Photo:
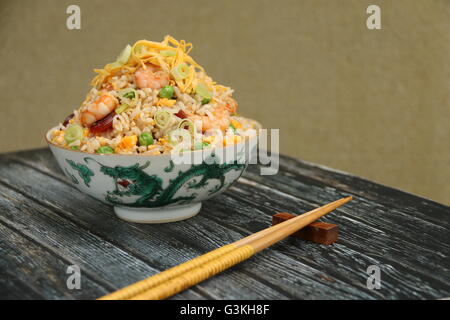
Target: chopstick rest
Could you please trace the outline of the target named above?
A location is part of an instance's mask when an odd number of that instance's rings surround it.
[[[335,243],[338,239],[338,225],[324,222],[313,222],[307,226],[291,235],[291,236],[310,241],[315,243],[329,245]],[[291,219],[297,216],[283,211],[272,216],[272,225],[275,225],[290,219]]]

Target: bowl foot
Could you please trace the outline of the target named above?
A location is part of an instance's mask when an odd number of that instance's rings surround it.
[[[201,207],[201,203],[194,203],[194,204],[175,206],[171,207],[153,208],[139,208],[127,207],[115,206],[114,210],[117,216],[122,219],[130,222],[139,223],[162,223],[173,222],[183,220],[194,216],[200,211]]]

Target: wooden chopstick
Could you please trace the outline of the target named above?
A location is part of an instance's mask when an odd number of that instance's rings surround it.
[[[233,244],[237,246],[241,246],[246,244],[250,244],[255,247],[256,253],[266,248],[276,242],[288,236],[313,222],[337,208],[350,201],[353,197],[349,196],[350,197],[343,198],[330,203],[283,222],[253,234],[235,242]],[[270,244],[266,246],[260,246],[266,242]],[[272,238],[267,238],[269,234],[272,234]],[[258,243],[258,239],[266,239]],[[284,232],[280,232],[281,229],[286,231]]]
[[[306,226],[328,213],[351,200],[353,197],[347,197],[333,202],[281,223],[263,230],[230,244],[217,249],[167,270],[100,298],[98,300],[131,299],[141,300],[144,299],[163,299],[186,289],[246,259]]]

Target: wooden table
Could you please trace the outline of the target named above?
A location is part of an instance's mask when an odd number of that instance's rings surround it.
[[[327,246],[292,238],[287,239],[223,273],[173,297],[177,299],[434,299],[450,296],[449,233],[450,207],[344,173],[284,156],[280,160],[280,172],[274,176],[260,176],[258,166],[250,166],[242,178],[226,192],[204,203],[201,211],[196,217],[180,222],[157,225],[143,225],[124,222],[115,216],[111,207],[79,192],[61,172],[48,149],[41,149],[0,155],[0,299],[93,299],[267,227],[271,224],[271,217],[275,212],[284,211],[298,214],[345,196],[352,195],[355,199],[321,220],[339,225],[340,237],[337,243]],[[68,277],[67,268],[71,265],[78,265],[81,270],[81,290],[68,289],[66,283]],[[379,266],[381,275],[381,289],[367,289],[367,268],[371,265]]]

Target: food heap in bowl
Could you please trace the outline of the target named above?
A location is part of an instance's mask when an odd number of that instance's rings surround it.
[[[254,121],[237,115],[238,104],[232,97],[233,89],[214,82],[205,71],[189,54],[193,44],[175,40],[172,36],[166,36],[162,42],[139,40],[133,46],[127,45],[114,62],[105,65],[103,69],[95,69],[96,75],[91,83],[92,87],[80,107],[49,133],[50,142],[55,145],[69,149],[90,153],[107,154],[130,154],[153,155],[170,154],[176,144],[183,142],[183,150],[195,150],[235,144],[254,134],[258,124]],[[188,140],[179,137],[189,136]]]

